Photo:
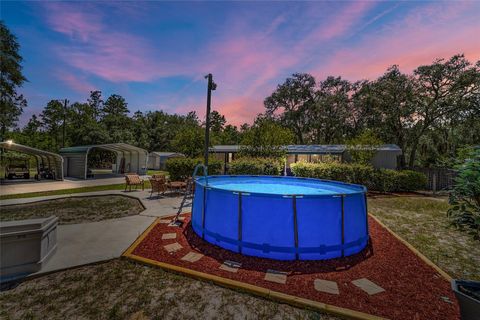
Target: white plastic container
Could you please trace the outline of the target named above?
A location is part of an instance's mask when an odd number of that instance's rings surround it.
[[[0,222],[0,282],[8,281],[23,277],[31,273],[39,271],[44,263],[53,255],[57,247],[57,231],[58,219],[55,215],[45,218]]]

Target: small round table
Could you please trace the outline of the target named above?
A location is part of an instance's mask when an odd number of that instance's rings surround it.
[[[172,189],[173,189],[177,191],[182,191],[180,190],[185,189],[187,184],[185,182],[181,181],[175,181],[171,182],[167,185]]]

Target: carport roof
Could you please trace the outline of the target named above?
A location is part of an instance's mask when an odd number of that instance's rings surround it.
[[[185,155],[181,153],[173,152],[157,152],[155,151],[150,153],[158,156],[161,157],[168,157],[172,156],[185,157]]]
[[[118,152],[133,152],[131,151],[137,152],[148,153],[147,150],[131,145],[123,143],[114,143],[110,144],[90,145],[80,146],[68,147],[60,149],[59,154],[80,153],[88,153],[90,149],[94,148],[98,148],[111,151]]]
[[[9,150],[17,151],[22,153],[47,157],[55,158],[59,160],[59,161],[63,161],[63,158],[58,154],[42,150],[27,146],[19,144],[9,141],[3,141],[5,142],[0,142],[0,147]]]

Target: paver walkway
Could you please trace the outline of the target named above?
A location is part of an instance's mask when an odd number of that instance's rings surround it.
[[[2,200],[0,205],[7,205],[27,203],[69,197],[79,197],[95,195],[124,195],[139,199],[145,208],[140,214],[116,219],[112,219],[95,222],[66,225],[58,225],[57,230],[57,251],[45,264],[37,274],[49,272],[106,260],[119,257],[157,217],[170,216],[176,213],[182,200],[182,196],[150,197],[150,191],[137,191],[127,192],[120,190],[81,193],[68,195],[59,195],[31,198]],[[191,209],[191,199],[187,200],[186,205],[182,211],[188,213]]]

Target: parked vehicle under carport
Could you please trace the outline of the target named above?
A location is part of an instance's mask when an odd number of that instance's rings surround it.
[[[29,170],[28,161],[26,160],[22,163],[12,163],[6,166],[5,171],[5,177],[9,179],[19,178],[28,179],[30,178],[30,174]]]

